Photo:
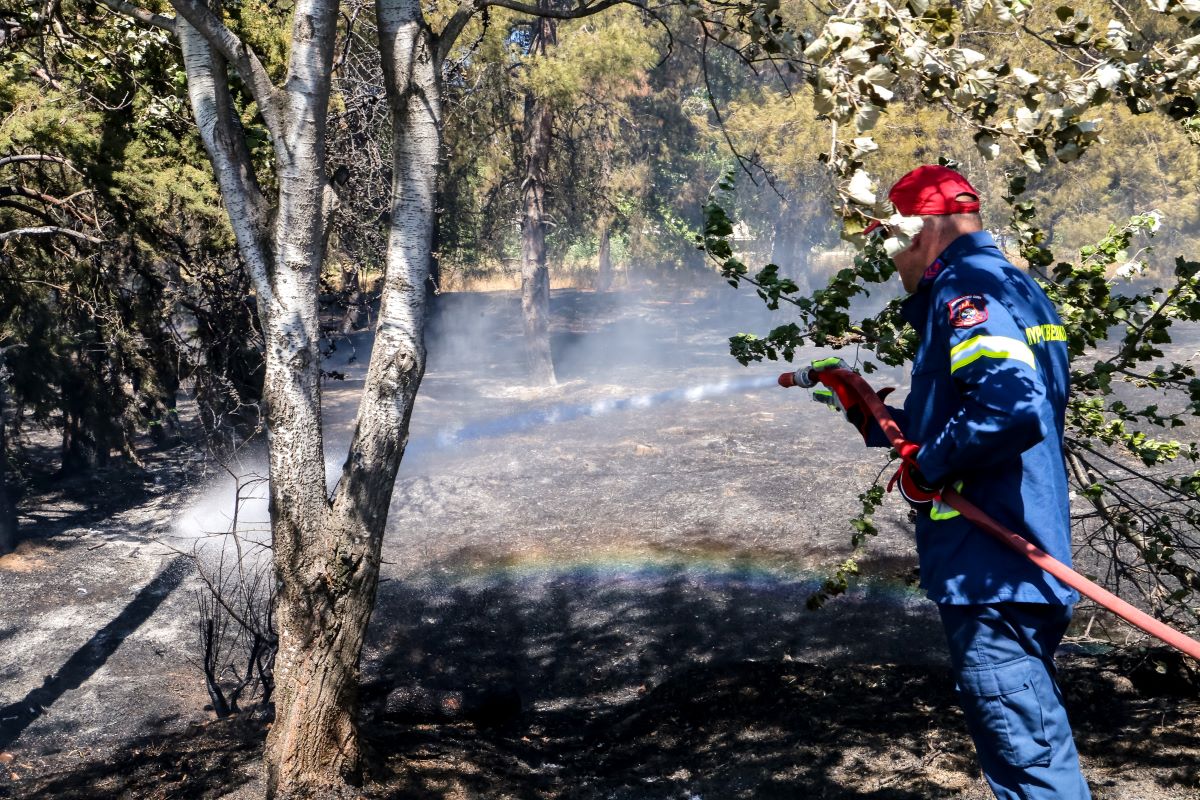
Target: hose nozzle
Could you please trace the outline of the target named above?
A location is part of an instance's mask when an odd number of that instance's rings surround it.
[[[811,368],[805,368],[790,372],[786,372],[780,375],[778,379],[779,385],[785,388],[797,387],[806,388],[811,388],[817,384],[816,374]]]

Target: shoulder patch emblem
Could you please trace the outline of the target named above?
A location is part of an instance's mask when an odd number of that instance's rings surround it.
[[[984,322],[989,318],[984,298],[980,295],[964,295],[948,302],[949,321],[955,328],[968,328]]]

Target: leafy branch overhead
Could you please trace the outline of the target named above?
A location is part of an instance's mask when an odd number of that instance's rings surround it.
[[[912,354],[914,332],[900,321],[897,300],[869,319],[854,320],[850,303],[895,273],[890,256],[908,244],[911,232],[880,191],[868,165],[882,162],[892,139],[902,141],[903,121],[886,115],[937,107],[954,130],[972,142],[975,159],[1008,161],[1005,198],[1011,213],[1005,238],[1018,262],[1032,271],[1061,312],[1072,362],[1073,395],[1067,413],[1068,466],[1083,507],[1076,509],[1077,540],[1098,554],[1098,568],[1116,589],[1128,583],[1156,613],[1199,621],[1197,555],[1200,551],[1200,471],[1180,471],[1178,464],[1200,461],[1200,448],[1188,438],[1200,413],[1200,382],[1190,361],[1171,356],[1173,325],[1200,323],[1200,262],[1178,257],[1167,276],[1152,266],[1146,239],[1158,233],[1164,216],[1156,211],[1137,213],[1068,260],[1057,260],[1026,191],[1053,163],[1068,164],[1102,142],[1103,123],[1120,107],[1136,116],[1160,111],[1194,144],[1200,142],[1200,3],[1154,0],[1131,10],[1117,3],[1039,7],[1022,0],[975,0],[965,3],[849,1],[807,29],[790,21],[776,2],[716,3],[727,24],[719,39],[752,63],[782,64],[807,81],[815,109],[827,125],[828,145],[820,157],[835,187],[843,237],[859,249],[852,262],[807,296],[778,264],[752,269],[733,245],[734,173],[722,177],[704,208],[705,225],[697,241],[731,285],[750,284],[770,309],[791,308],[789,320],[762,336],[744,333],[731,338],[731,353],[741,362],[792,358],[801,346],[862,345],[884,363],[898,365]],[[865,492],[853,543],[856,553],[871,533],[879,495]],[[814,600],[815,605],[843,590],[858,567],[851,556]],[[861,233],[873,219],[888,223],[885,241],[866,240]]]
[[[889,111],[915,101],[940,106],[972,133],[981,156],[995,159],[1006,145],[1015,148],[1030,171],[1038,172],[1051,161],[1073,162],[1101,137],[1102,125],[1097,110],[1109,103],[1121,101],[1138,114],[1160,109],[1194,128],[1200,87],[1200,35],[1193,35],[1200,11],[1196,3],[1151,0],[1137,18],[1115,2],[1102,17],[1065,4],[1050,12],[1024,0],[976,0],[966,3],[911,1],[903,3],[857,0],[841,3],[813,30],[804,30],[781,15],[778,0],[738,3],[693,1],[695,15],[722,14],[741,37],[738,46],[746,56],[782,63],[805,77],[812,89],[815,108],[830,124],[830,146],[823,158],[838,180],[847,235],[859,234],[870,220],[891,217],[891,207],[880,195],[864,159],[879,148],[871,133]],[[1055,57],[1050,68],[1015,64],[1009,51],[996,51],[987,44],[1003,37],[1018,38],[1051,50]]]

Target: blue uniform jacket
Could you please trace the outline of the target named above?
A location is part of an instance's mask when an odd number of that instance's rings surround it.
[[[1070,566],[1071,561],[1068,487],[1063,454],[1064,417],[1069,388],[1069,361],[1064,329],[1054,307],[1034,281],[1007,261],[988,232],[984,231],[959,236],[927,270],[917,290],[905,301],[901,312],[921,338],[913,364],[911,386],[903,410],[891,409],[907,438],[922,445],[916,459],[921,472],[933,483],[948,482],[988,515]],[[1006,601],[1069,604],[1079,599],[1077,593],[977,528],[947,506],[936,504],[918,512],[916,532],[922,586],[934,602],[955,605]],[[887,445],[881,431],[874,428],[871,444]]]

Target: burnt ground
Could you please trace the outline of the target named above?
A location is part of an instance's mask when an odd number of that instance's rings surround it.
[[[515,298],[503,295],[447,295],[431,325],[431,362],[413,418],[413,437],[394,497],[379,602],[364,660],[364,727],[371,758],[365,786],[371,796],[406,798],[987,798],[954,697],[934,610],[908,583],[915,559],[902,504],[890,497],[876,519],[881,529],[862,562],[863,581],[816,613],[804,604],[829,567],[845,557],[854,497],[885,465],[882,453],[864,453],[853,431],[801,392],[765,387],[594,415],[570,413],[595,403],[779,372],[777,365],[742,369],[726,355],[729,333],[767,328],[755,305],[721,290],[608,296],[566,291],[553,297],[558,387],[536,389],[525,385]],[[45,485],[21,507],[29,538],[0,570],[0,797],[253,797],[262,789],[257,763],[265,721],[255,714],[214,721],[195,665],[195,577],[176,552],[195,528],[221,528],[219,467],[179,447],[151,457],[148,471],[105,474],[72,486]],[[1192,685],[1138,667],[1138,655],[1075,638],[1060,652],[1060,667],[1085,766],[1096,798],[1200,798],[1200,705]],[[328,451],[335,464],[345,442],[370,344],[363,339],[340,346],[328,366],[346,376],[326,386]]]

